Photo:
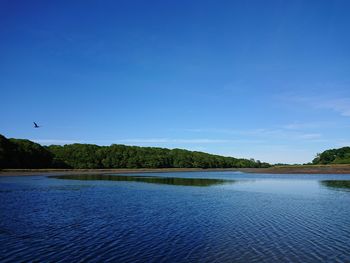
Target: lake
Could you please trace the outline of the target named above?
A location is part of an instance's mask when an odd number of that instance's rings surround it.
[[[233,172],[184,172],[180,173],[160,173],[129,175],[22,176],[0,177],[0,262],[36,261],[41,262],[216,262],[350,262],[350,175],[283,175],[249,174]]]

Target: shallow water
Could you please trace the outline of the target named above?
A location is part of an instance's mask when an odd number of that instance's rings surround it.
[[[38,261],[43,262],[74,262],[78,261],[99,262],[278,262],[350,262],[350,175],[277,175],[249,174],[229,172],[194,172],[190,173],[141,174],[134,176],[101,175],[54,177],[37,176],[15,177],[0,177],[0,262]]]

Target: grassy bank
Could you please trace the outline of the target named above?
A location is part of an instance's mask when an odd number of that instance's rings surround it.
[[[251,173],[252,172],[274,174],[350,174],[350,165],[348,164],[344,164],[340,165],[296,165],[278,166],[274,166],[269,168],[259,169],[249,169]]]

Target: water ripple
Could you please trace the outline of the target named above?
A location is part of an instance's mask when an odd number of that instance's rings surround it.
[[[26,261],[53,262],[347,262],[350,258],[350,210],[348,206],[350,199],[349,191],[334,191],[334,182],[330,188],[316,180],[308,183],[309,191],[297,195],[292,189],[293,181],[285,191],[265,188],[269,185],[258,180],[228,186],[219,184],[212,187],[191,187],[175,185],[141,184],[137,182],[82,181],[54,180],[47,178],[43,180],[0,185],[0,262],[21,262]]]

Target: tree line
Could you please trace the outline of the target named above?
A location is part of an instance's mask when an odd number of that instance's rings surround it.
[[[254,168],[269,167],[269,164],[251,159],[246,159],[220,156],[196,151],[191,151],[180,149],[171,149],[152,147],[146,147],[130,146],[113,144],[109,146],[101,146],[90,144],[75,144],[42,146],[29,140],[21,139],[8,139],[0,134],[0,168],[62,168],[85,169],[122,168],[242,168],[247,167]]]
[[[350,147],[344,147],[337,149],[333,149],[327,150],[321,153],[317,154],[316,158],[313,160],[313,164],[350,164]]]

